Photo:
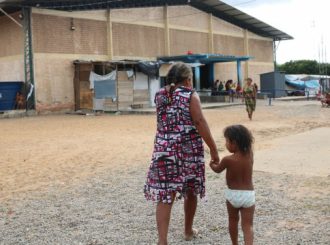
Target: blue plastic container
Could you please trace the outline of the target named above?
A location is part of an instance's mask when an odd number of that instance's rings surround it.
[[[23,83],[18,81],[16,82],[0,82],[0,111],[12,110],[15,109],[16,94],[21,90]]]

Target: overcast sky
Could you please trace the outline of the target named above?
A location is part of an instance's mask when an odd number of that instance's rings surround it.
[[[277,50],[277,62],[281,64],[290,60],[309,59],[314,59],[318,61],[325,61],[330,63],[330,0],[243,0],[223,0],[223,1],[260,20],[294,37],[294,40],[285,41],[281,41]]]

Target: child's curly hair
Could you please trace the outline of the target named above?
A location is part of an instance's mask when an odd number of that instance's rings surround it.
[[[233,125],[226,127],[224,130],[224,137],[230,141],[230,142],[234,142],[242,153],[247,153],[252,151],[252,145],[254,141],[254,138],[251,133],[245,126],[241,125]]]

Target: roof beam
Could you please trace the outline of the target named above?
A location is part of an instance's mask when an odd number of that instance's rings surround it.
[[[0,12],[1,12],[14,22],[16,24],[22,28],[23,26],[11,16],[5,11],[1,8],[0,7]]]

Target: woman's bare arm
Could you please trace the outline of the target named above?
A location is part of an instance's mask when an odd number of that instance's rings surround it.
[[[194,124],[196,127],[199,133],[209,148],[210,150],[211,158],[213,161],[218,163],[220,161],[216,145],[214,140],[212,136],[208,125],[202,112],[199,96],[195,93],[193,93],[191,97],[190,107],[190,111]]]

